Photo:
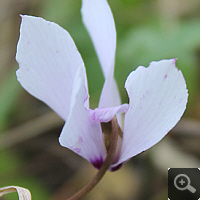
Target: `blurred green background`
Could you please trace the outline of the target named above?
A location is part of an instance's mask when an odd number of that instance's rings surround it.
[[[11,185],[17,185],[28,188],[31,192],[34,199],[54,199],[59,200],[64,199],[86,183],[97,172],[88,162],[58,144],[58,137],[64,122],[45,105],[28,94],[19,84],[16,79],[15,72],[18,66],[15,60],[16,47],[19,35],[20,19],[19,14],[27,14],[42,17],[50,21],[54,21],[66,29],[72,36],[85,62],[89,85],[91,109],[97,106],[104,80],[98,60],[88,34],[82,23],[80,14],[81,0],[0,0],[0,135],[0,187]],[[200,18],[200,0],[109,0],[116,24],[117,36],[117,43],[115,75],[123,103],[127,103],[128,99],[124,86],[125,81],[129,73],[139,65],[148,66],[150,61],[171,58],[178,58],[177,63],[178,68],[182,70],[186,80],[189,92],[189,102],[183,118],[164,140],[148,151],[132,159],[117,172],[113,173],[108,172],[102,181],[85,199],[125,200],[136,199],[140,200],[145,199],[155,200],[167,198],[167,168],[172,167],[200,167],[200,100]],[[0,198],[6,200],[17,199],[17,194],[10,194]]]

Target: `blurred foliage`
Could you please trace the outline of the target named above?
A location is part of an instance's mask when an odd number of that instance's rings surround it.
[[[0,181],[1,179],[0,187],[2,187],[6,185],[13,185],[14,182],[17,185],[22,185],[28,188],[31,188],[32,192],[33,199],[47,199],[48,195],[44,188],[41,187],[38,181],[35,180],[35,178],[27,173],[24,173],[23,167],[24,168],[23,164],[24,164],[22,160],[20,159],[18,155],[12,152],[12,153],[8,151],[3,151],[5,152],[0,152],[1,163],[0,168]],[[17,195],[16,193],[12,193],[12,194],[7,195],[4,197],[6,200],[10,200],[17,199]]]
[[[110,5],[115,19],[117,32],[117,42],[115,75],[120,91],[123,102],[128,102],[127,94],[124,88],[124,83],[129,73],[140,65],[148,66],[151,61],[170,58],[177,58],[177,67],[182,70],[185,77],[189,91],[189,103],[185,116],[198,119],[200,118],[200,106],[199,102],[200,92],[199,84],[200,70],[200,14],[199,16],[200,2],[196,0],[153,0],[108,0]],[[80,10],[81,6],[81,0],[36,0],[32,1],[28,0],[0,0],[0,130],[12,129],[32,118],[37,117],[46,112],[48,108],[42,103],[37,101],[24,91],[21,88],[15,77],[16,66],[15,57],[15,51],[19,33],[20,18],[19,14],[29,14],[42,17],[50,21],[54,21],[70,32],[85,62],[89,85],[91,109],[97,106],[104,80],[102,72],[90,38],[81,20]],[[52,194],[57,195],[60,190],[65,191],[65,183],[70,189],[70,183],[75,181],[75,185],[80,180],[72,179],[72,175],[81,169],[81,165],[86,167],[81,173],[87,176],[88,172],[88,166],[83,160],[63,149],[57,145],[57,140],[62,124],[55,129],[53,129],[43,136],[37,136],[34,142],[31,138],[26,142],[19,144],[12,144],[9,149],[0,150],[0,187],[8,185],[18,185],[30,189],[34,199],[48,199]],[[132,183],[126,175],[128,183],[137,185],[137,191],[133,194],[128,190],[126,200],[136,196],[137,199],[164,199],[166,194],[166,184],[157,186],[157,191],[153,191],[154,184],[166,181],[166,174],[160,172],[158,177],[153,181],[152,187],[146,187],[141,187],[149,177],[144,175],[152,171],[156,172],[159,171],[159,167],[152,167],[147,153],[143,156],[134,159],[134,164],[130,163],[125,165],[131,166],[132,170],[128,168],[123,169],[138,181],[139,186],[134,182]],[[95,192],[101,194],[103,199],[114,199],[108,188],[107,192],[103,195],[101,191],[106,191],[106,188],[100,187]],[[50,171],[54,175],[64,178],[58,180],[53,176],[48,175],[48,177],[37,175],[46,171]],[[116,173],[114,181],[110,185],[118,187],[116,183],[121,180],[121,174]],[[17,194],[11,194],[3,198],[8,200],[17,198]],[[188,151],[187,144],[184,139],[184,145],[178,144],[185,152]],[[193,159],[199,159],[200,155],[196,152]],[[145,198],[141,191],[145,189],[146,193]],[[55,160],[57,167],[51,168]],[[85,199],[96,199],[95,195]],[[85,183],[86,178],[82,178],[85,180],[80,185]],[[6,131],[0,134],[6,134]],[[174,162],[178,162],[177,158]],[[35,162],[31,161],[32,158]],[[193,139],[197,139],[190,136]]]
[[[149,66],[147,64],[153,60],[159,60],[163,58],[178,58],[177,62],[178,68],[182,70],[186,80],[190,96],[188,107],[189,106],[190,108],[191,102],[194,103],[196,95],[198,91],[197,72],[197,60],[198,62],[197,55],[195,55],[196,50],[197,51],[200,44],[200,38],[197,33],[200,33],[200,21],[194,20],[193,21],[189,21],[179,24],[179,26],[174,29],[169,27],[168,29],[158,24],[152,24],[144,26],[139,26],[133,29],[129,30],[120,42],[120,47],[117,54],[119,61],[120,65],[125,66],[131,70],[135,69],[139,65]],[[118,79],[120,79],[120,69],[119,71]]]

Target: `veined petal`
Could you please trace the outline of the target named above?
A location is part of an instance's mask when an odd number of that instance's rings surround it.
[[[85,79],[86,78],[82,75],[86,72],[84,67],[80,67],[76,75],[74,82],[72,94],[71,99],[70,111],[69,116],[64,126],[60,136],[59,141],[61,145],[70,149],[76,153],[83,157],[93,164],[96,168],[100,168],[103,163],[106,156],[106,150],[103,144],[103,140],[101,127],[100,122],[95,121],[91,118],[89,110],[85,108],[84,104],[86,100],[89,96],[87,90],[84,85]]]
[[[175,64],[176,60],[172,59],[170,60],[163,60],[156,62],[151,62],[149,68],[139,67],[129,75],[126,81],[125,86],[129,96],[130,100],[129,108],[125,116],[124,131],[122,147],[120,158],[116,165],[121,163],[134,156],[146,150],[154,145],[162,139],[176,124],[179,121],[185,110],[188,98],[188,92],[186,88],[186,84],[182,72],[176,68]]]
[[[121,105],[121,101],[118,89],[114,77],[115,54],[116,48],[116,32],[115,25],[112,13],[110,8],[106,0],[82,0],[82,15],[83,21],[91,37],[96,51],[103,71],[105,77],[105,81],[103,89],[100,98],[99,107],[112,107]],[[121,121],[120,119],[117,120]]]
[[[121,105],[121,101],[119,91],[115,80],[113,76],[110,73],[110,75],[105,81],[100,98],[99,105],[98,107],[100,108],[105,107],[112,107]]]
[[[128,104],[124,104],[119,106],[114,107],[104,108],[97,108],[94,110],[90,110],[90,114],[92,119],[99,122],[107,122],[111,121],[112,117],[113,118],[115,114],[122,113],[126,112],[128,108]]]
[[[121,100],[118,88],[115,80],[111,71],[110,73],[107,77],[104,84],[102,92],[100,97],[99,106],[97,107],[102,108],[108,107],[106,108],[120,106],[121,104]],[[117,114],[118,124],[119,122],[120,127],[122,127],[122,118],[121,114]]]
[[[31,94],[44,102],[54,110],[65,120],[67,119],[69,112],[70,98],[75,75],[79,66],[84,66],[81,56],[78,51],[73,40],[67,31],[62,28],[58,25],[52,22],[50,22],[38,17],[26,16],[22,16],[22,21],[20,31],[20,36],[17,48],[16,60],[19,64],[19,68],[17,72],[17,77],[22,86]],[[87,82],[84,83],[87,89]]]
[[[112,67],[112,69],[113,73],[114,71],[115,52],[116,48],[116,32],[115,25],[112,13],[110,8],[106,0],[83,0],[82,3],[82,9],[81,9],[83,21],[92,39],[95,48],[102,68],[104,73],[105,78],[107,77]]]

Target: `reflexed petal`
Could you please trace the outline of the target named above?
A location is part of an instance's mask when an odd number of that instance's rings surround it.
[[[98,108],[94,110],[90,110],[90,114],[92,119],[99,122],[107,122],[111,121],[111,120],[114,116],[115,114],[122,113],[126,112],[126,111],[128,108],[128,104],[124,104],[119,106],[114,107],[104,108]]]
[[[115,52],[116,48],[116,32],[115,25],[112,13],[108,4],[106,0],[83,0],[82,3],[82,9],[81,9],[83,21],[92,39],[94,45],[104,73],[104,76],[107,77],[112,67],[112,71],[114,71]]]
[[[125,84],[130,100],[130,106],[125,116],[124,132],[122,148],[120,158],[118,164],[142,152],[151,147],[161,140],[176,124],[180,119],[184,112],[187,104],[188,94],[185,81],[182,72],[175,67],[175,58],[170,60],[164,60],[156,62],[151,62],[149,68],[139,67],[128,76]]]
[[[19,64],[19,69],[17,72],[17,77],[22,86],[32,95],[43,101],[59,114],[64,120],[68,119],[70,100],[74,78],[78,67],[83,66],[84,64],[80,55],[69,33],[58,25],[52,22],[50,22],[38,17],[26,16],[22,16],[22,21],[20,31],[20,37],[17,48],[16,60]],[[87,88],[87,82],[85,84]]]
[[[114,74],[115,55],[116,45],[116,32],[115,25],[112,13],[110,8],[106,0],[83,0],[82,7],[82,15],[83,21],[91,37],[97,53],[106,80],[105,81],[100,100],[99,107],[110,107],[119,106],[121,103],[121,101],[119,93],[116,82],[115,82],[113,74]],[[119,117],[118,115],[118,120],[121,121]]]
[[[112,74],[111,72],[107,78],[106,78],[100,98],[99,104],[98,108],[111,107],[119,106],[121,105],[121,101],[119,91],[115,80]],[[120,127],[122,127],[122,118],[121,114],[117,114],[118,124],[119,122]]]
[[[105,81],[102,92],[100,98],[99,104],[99,108],[104,107],[112,107],[121,105],[121,101],[118,88],[115,80],[113,76],[110,74]]]
[[[91,119],[89,110],[85,108],[84,103],[89,96],[87,91],[84,85],[85,79],[83,75],[85,71],[84,67],[81,67],[78,71],[74,81],[73,90],[71,98],[71,101],[69,117],[64,126],[60,136],[59,141],[61,145],[70,149],[76,153],[83,157],[93,164],[96,168],[100,168],[106,156],[106,152],[105,148],[103,144],[103,140],[101,128],[100,123]]]

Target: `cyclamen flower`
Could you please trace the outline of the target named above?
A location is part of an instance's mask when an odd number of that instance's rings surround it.
[[[106,0],[82,0],[82,15],[83,21],[91,37],[101,65],[105,79],[98,107],[94,110],[89,108],[89,100],[88,87],[85,68],[82,58],[77,49],[73,40],[68,32],[55,23],[46,21],[42,18],[30,16],[22,16],[22,21],[20,31],[20,37],[17,48],[16,60],[19,62],[19,68],[17,72],[17,77],[22,86],[31,94],[44,102],[54,110],[66,121],[59,138],[59,141],[61,145],[70,149],[92,163],[95,167],[99,169],[103,163],[107,155],[107,150],[105,146],[105,131],[104,126],[108,125],[112,118],[117,115],[119,125],[123,130],[119,136],[117,147],[110,169],[112,171],[116,170],[125,162],[132,157],[148,149],[160,141],[176,124],[180,119],[184,112],[187,104],[188,94],[185,81],[181,71],[177,69],[175,65],[176,59],[165,60],[151,62],[148,68],[140,66],[134,71],[130,73],[125,83],[125,87],[129,97],[129,104],[125,104],[121,105],[120,95],[114,77],[114,70],[116,43],[116,33],[114,21],[110,8]],[[125,113],[124,124],[124,128],[122,127],[121,118],[121,113]]]

